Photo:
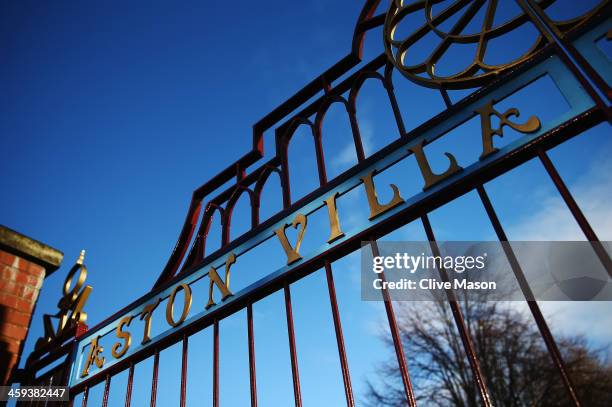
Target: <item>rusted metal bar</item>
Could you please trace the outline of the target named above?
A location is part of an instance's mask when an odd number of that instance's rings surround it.
[[[106,377],[104,390],[102,404],[103,407],[107,407],[108,403],[108,399],[111,381],[111,377],[108,373],[106,376]]]
[[[134,364],[130,363],[126,393],[125,403],[125,407],[130,407],[133,384],[134,372]]]
[[[87,385],[84,390],[83,395],[81,407],[85,407],[87,406],[87,402],[89,390],[89,388]]]
[[[297,407],[301,407],[302,403],[300,385],[297,355],[295,339],[293,319],[291,302],[290,289],[288,283],[285,283],[284,288],[285,303],[287,324],[290,352],[293,382],[295,405]]]
[[[386,288],[382,290],[383,299],[392,338],[404,389],[408,403],[410,407],[416,406],[416,400],[409,374],[406,360],[401,339],[401,334],[398,326],[396,320],[392,301]],[[374,239],[370,239],[370,245],[374,256],[379,256],[380,254],[377,243]],[[384,273],[380,273],[380,278],[385,281]]]
[[[453,290],[446,290],[448,301],[458,330],[477,386],[483,406],[493,406],[486,385],[485,378],[481,370],[479,362],[477,357],[463,316]],[[428,218],[427,214],[422,214],[421,219],[434,256],[441,256],[431,225]],[[443,267],[439,269],[441,277],[445,282],[450,281],[445,269]]]
[[[159,352],[157,349],[155,352],[154,359],[153,374],[152,378],[151,397],[150,405],[151,407],[155,407],[156,405],[157,386],[158,382],[159,359]]]
[[[251,404],[252,407],[257,407],[256,373],[255,354],[254,337],[253,318],[252,303],[247,304],[247,315],[248,337],[249,361],[250,392]]]
[[[329,295],[337,343],[340,362],[343,380],[347,406],[352,407],[355,405],[352,388],[350,375],[344,341],[336,295],[335,287],[331,265],[327,260],[325,266]]]
[[[519,285],[527,301],[528,306],[530,310],[555,366],[557,368],[569,397],[574,406],[578,407],[581,405],[559,349],[542,313],[534,297],[533,293],[513,250],[509,244],[503,244],[508,242],[507,236],[503,228],[495,210],[483,185],[481,185],[476,188],[478,193],[498,238],[502,242],[503,249]]]
[[[182,349],[182,354],[181,377],[180,400],[180,407],[186,407],[186,389],[187,385],[188,351],[188,337],[185,333],[183,336]]]
[[[548,174],[552,180],[567,206],[594,250],[610,277],[612,277],[612,262],[608,254],[603,246],[569,190],[546,153],[543,149],[538,149],[538,155]]]

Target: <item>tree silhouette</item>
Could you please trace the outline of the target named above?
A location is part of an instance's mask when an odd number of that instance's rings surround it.
[[[571,405],[559,374],[554,366],[531,315],[520,310],[511,303],[466,300],[461,302],[462,311],[494,406],[560,406]],[[416,398],[420,405],[433,406],[481,406],[478,390],[447,302],[440,301],[395,303],[398,321]],[[557,336],[556,340],[583,406],[612,406],[612,366],[603,356],[605,351],[589,349],[586,339],[580,336],[566,337]],[[406,406],[407,402],[397,364],[390,361],[379,366],[380,385],[368,384],[366,404],[374,406]],[[385,338],[389,346],[393,346],[391,339]]]

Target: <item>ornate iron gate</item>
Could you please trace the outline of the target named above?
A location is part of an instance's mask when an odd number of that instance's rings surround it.
[[[334,262],[367,243],[376,254],[378,238],[414,220],[420,220],[434,251],[436,239],[427,213],[475,189],[500,242],[509,240],[483,184],[534,158],[539,159],[596,254],[610,273],[610,258],[546,152],[590,128],[610,120],[610,81],[612,66],[596,43],[610,38],[612,26],[610,3],[606,0],[584,14],[566,21],[554,21],[547,12],[555,0],[515,0],[521,13],[496,26],[497,0],[452,1],[437,10],[438,0],[392,1],[388,9],[378,14],[380,0],[366,0],[356,25],[349,53],[254,125],[252,149],[194,192],[184,225],[174,250],[151,291],[91,329],[78,324],[76,316],[64,335],[32,353],[26,367],[28,384],[69,384],[72,399],[79,394],[85,407],[90,387],[105,382],[103,402],[106,406],[113,375],[129,370],[125,404],[129,406],[135,365],[149,356],[154,358],[150,405],[156,405],[159,352],[175,343],[182,343],[181,406],[186,405],[187,361],[190,335],[212,325],[214,334],[213,361],[213,406],[219,406],[219,321],[244,308],[247,314],[251,406],[257,404],[253,304],[274,292],[283,290],[295,404],[302,405],[299,371],[292,312],[291,283],[324,267],[347,406],[355,405],[332,269]],[[386,94],[398,130],[396,140],[370,155],[365,150],[356,106],[359,90],[368,80],[379,84]],[[324,154],[322,127],[328,108],[337,103],[346,108],[358,164],[333,178],[328,177],[329,161]],[[482,154],[462,167],[449,151],[446,172],[433,172],[425,147],[476,116],[480,121]],[[545,76],[551,78],[570,106],[567,113],[544,121],[526,111],[519,121],[517,109],[500,110],[498,103]],[[269,239],[277,239],[286,256],[286,265],[234,293],[229,285],[230,270],[244,255]],[[445,103],[445,111],[409,129],[397,101],[393,75],[399,73],[416,84],[438,91]],[[300,199],[293,199],[291,186],[300,181],[292,178],[288,149],[293,135],[302,125],[311,131],[315,147],[319,187]],[[374,178],[399,162],[415,158],[423,183],[422,191],[405,199],[394,184],[392,199],[381,203],[375,191],[390,187],[376,184]],[[505,64],[487,65],[484,58],[488,43],[528,23],[536,27],[539,36],[523,55]],[[449,302],[481,404],[492,405],[485,378],[458,302],[450,295]],[[581,404],[556,342],[535,300],[527,302],[571,405]],[[406,401],[411,406],[417,403],[392,302],[385,291],[385,310]],[[371,216],[354,229],[344,231],[336,200],[357,188],[364,188]],[[473,60],[458,73],[444,77],[435,70],[438,63],[453,44],[473,44],[478,49]],[[330,235],[321,238],[320,247],[311,253],[300,253],[300,245],[307,228],[309,215],[323,210],[329,220]],[[280,176],[283,209],[266,220],[261,220],[259,210],[264,186],[273,177]],[[231,240],[230,235],[233,208],[244,193],[251,204],[251,230]],[[424,61],[409,66],[404,57],[427,33],[439,37],[439,44]],[[385,51],[370,61],[362,63],[362,48],[367,32],[382,27]],[[209,254],[205,243],[216,213],[222,220],[221,248]],[[161,303],[165,303],[168,330],[150,338],[150,321]],[[512,250],[505,252],[523,292],[529,297],[530,287]],[[191,310],[192,287],[201,282],[208,301],[205,309]],[[262,163],[264,132],[275,132],[275,153],[272,159]],[[461,34],[466,26],[480,9],[486,10],[482,30],[474,34]],[[417,15],[422,24],[402,38],[396,38],[404,21]],[[522,134],[516,141],[496,147],[505,127]],[[142,340],[129,327],[133,320],[144,324]],[[295,243],[285,236],[290,225],[299,230]],[[452,102],[453,91],[468,90],[458,102]],[[184,299],[177,318],[175,299],[180,292]],[[447,31],[440,28],[446,20],[459,16]]]

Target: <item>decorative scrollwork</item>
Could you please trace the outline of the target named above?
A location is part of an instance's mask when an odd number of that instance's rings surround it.
[[[438,12],[433,11],[434,6],[446,0],[425,0],[409,2],[400,0],[392,0],[386,16],[384,28],[384,38],[385,52],[396,68],[408,79],[421,85],[432,88],[463,89],[482,86],[500,74],[527,60],[545,46],[547,40],[541,35],[537,35],[529,49],[517,58],[503,64],[486,64],[485,57],[489,41],[509,33],[530,22],[530,16],[522,11],[517,15],[501,22],[498,10],[499,0],[453,0],[446,2],[450,5]],[[471,62],[454,74],[445,76],[436,71],[436,66],[453,44],[472,44],[476,46],[475,55]],[[410,65],[406,64],[406,57],[417,42],[430,33],[441,40],[422,62]],[[601,5],[583,15],[566,21],[558,22],[546,19],[560,32],[565,32],[584,22],[599,9]],[[404,38],[396,39],[396,32],[402,23],[406,24],[406,17],[418,16],[420,12],[424,14],[423,23]],[[479,32],[466,33],[466,27],[474,20],[484,6],[484,15]],[[537,3],[543,10],[556,2],[555,0],[542,0]],[[451,20],[455,23],[447,31],[441,28],[442,24]]]
[[[63,287],[63,297],[59,300],[58,305],[59,311],[53,315],[47,314],[43,316],[44,328],[44,336],[38,339],[35,345],[35,349],[39,349],[57,340],[63,341],[65,333],[76,327],[77,324],[85,324],[87,320],[87,314],[83,309],[92,290],[92,287],[88,285],[84,286],[87,276],[87,268],[84,263],[85,250],[82,250],[76,262],[69,272],[65,280]],[[56,324],[53,323],[54,318],[58,320]],[[73,286],[73,280],[76,275],[76,280]]]

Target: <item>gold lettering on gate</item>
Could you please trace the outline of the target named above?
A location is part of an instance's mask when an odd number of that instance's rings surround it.
[[[225,281],[222,281],[215,268],[211,267],[208,274],[210,282],[209,283],[209,299],[207,304],[204,308],[208,309],[216,304],[213,298],[213,287],[216,285],[221,292],[222,296],[222,301],[233,295],[230,289],[230,266],[236,262],[236,257],[233,252],[228,255],[225,264]]]
[[[145,320],[143,338],[141,343],[144,344],[150,341],[150,337],[152,317],[154,311],[160,303],[161,299],[159,298],[152,303],[146,305],[143,309],[140,315],[140,320]]]
[[[328,212],[330,225],[330,236],[326,243],[330,244],[339,239],[345,236],[340,227],[337,207],[336,204],[336,200],[340,193],[337,192],[325,199],[324,202],[328,208]]]
[[[63,287],[64,296],[58,304],[60,311],[56,316],[45,315],[45,338],[40,338],[36,344],[37,348],[57,337],[67,328],[78,322],[85,322],[87,314],[83,311],[83,307],[92,289],[90,286],[83,287],[87,274],[87,269],[83,263],[84,250],[67,277]],[[540,129],[542,122],[534,115],[522,124],[509,120],[513,116],[519,117],[518,109],[512,108],[500,113],[494,109],[492,99],[474,112],[480,114],[482,135],[482,153],[478,159],[482,160],[499,150],[493,146],[493,136],[503,137],[503,127],[508,126],[521,133],[531,133]],[[297,213],[291,223],[286,223],[275,231],[287,257],[287,266],[302,259],[299,252],[307,225],[307,216]],[[433,173],[424,150],[426,140],[422,140],[408,149],[414,154],[425,183],[423,190],[428,189],[455,174],[463,170],[452,153],[444,152],[449,161],[448,169],[440,174]],[[166,320],[171,327],[177,327],[186,320],[192,304],[192,292],[189,284],[181,283],[176,286],[170,294],[166,308]],[[378,199],[376,188],[373,179],[376,169],[360,178],[365,187],[370,213],[369,220],[372,220],[405,202],[396,184],[390,184],[393,194],[392,200],[382,205]],[[223,280],[213,266],[209,271],[209,296],[206,309],[216,305],[213,293],[215,285],[220,292],[222,301],[233,295],[230,289],[230,268],[236,261],[236,255],[230,252],[225,262],[225,274]],[[132,335],[126,329],[137,315],[123,317],[119,322],[115,332],[118,341],[112,347],[112,356],[117,359],[122,358],[131,346]],[[322,201],[328,209],[330,236],[326,243],[330,244],[345,236],[341,228],[336,201],[340,193],[336,192]],[[100,336],[92,339],[81,377],[87,377],[91,366],[95,364],[100,370],[106,360],[102,355],[104,349],[99,343]],[[144,320],[143,345],[150,341],[152,319],[153,313],[160,303],[161,297],[144,306],[140,314],[140,319]],[[184,301],[180,317],[175,322],[174,317],[175,297],[180,290],[184,290]],[[299,232],[294,246],[287,240],[286,229],[291,226]],[[492,115],[500,119],[499,127],[494,129],[491,122]],[[56,331],[53,327],[51,317],[60,319]],[[71,288],[72,280],[79,273],[75,285]]]
[[[394,184],[389,184],[393,191],[393,198],[388,204],[380,204],[378,200],[376,189],[373,180],[375,169],[365,176],[360,178],[364,184],[366,191],[370,212],[369,220],[372,220],[404,202],[404,200],[401,196],[398,187]]]
[[[166,319],[169,325],[176,327],[184,322],[188,314],[192,304],[192,294],[191,289],[188,284],[181,283],[176,286],[172,292],[169,298],[166,308]],[[175,298],[177,293],[180,288],[184,291],[184,303],[182,312],[179,320],[175,322],[173,315]],[[226,283],[229,283],[229,281],[226,276]]]
[[[433,173],[427,158],[424,152],[424,146],[425,140],[422,140],[408,150],[414,153],[416,160],[425,182],[423,189],[424,191],[462,170],[463,168],[458,165],[456,159],[452,154],[445,152],[444,154],[449,159],[450,163],[448,168],[443,174],[437,174]]]
[[[480,115],[481,123],[482,141],[483,151],[479,158],[481,160],[498,151],[500,149],[493,147],[493,136],[503,137],[503,127],[506,125],[517,131],[525,134],[534,132],[540,129],[541,123],[539,119],[535,116],[530,116],[525,123],[521,124],[509,120],[511,116],[519,117],[520,113],[518,109],[514,108],[508,109],[503,113],[499,113],[493,106],[493,100],[489,100],[485,105],[474,111]],[[491,116],[495,116],[499,118],[500,122],[499,127],[495,129],[492,128],[491,120]]]
[[[307,218],[304,214],[297,213],[291,224],[285,224],[274,232],[279,240],[287,256],[287,265],[291,265],[302,258],[299,251],[304,235],[307,225]],[[292,247],[287,238],[285,231],[291,225],[296,229],[301,225],[301,229],[299,230],[296,242],[295,247]]]
[[[93,363],[100,369],[103,367],[105,360],[101,355],[103,351],[103,347],[98,344],[100,336],[98,336],[91,340],[90,349],[87,356],[84,368],[81,374],[82,378],[87,376],[89,373],[89,369]]]
[[[116,342],[113,346],[111,350],[112,356],[118,359],[122,357],[126,353],[129,348],[131,344],[131,334],[127,331],[123,331],[123,326],[128,327],[134,317],[135,316],[126,316],[121,319],[116,329],[116,335],[118,339],[123,339],[123,344],[120,342]]]

